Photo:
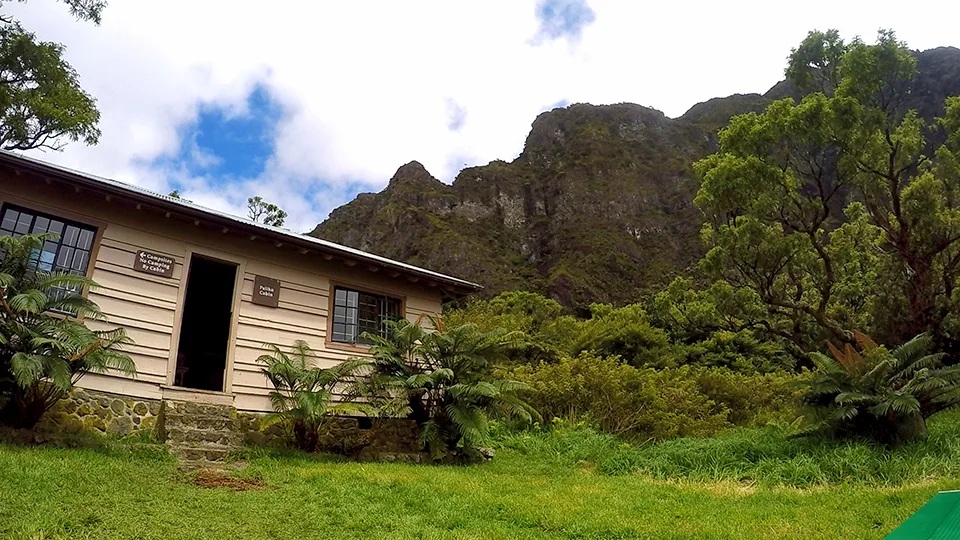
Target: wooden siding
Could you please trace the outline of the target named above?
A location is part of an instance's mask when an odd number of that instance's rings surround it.
[[[171,384],[176,355],[171,352],[176,336],[186,268],[191,252],[236,263],[242,274],[238,308],[235,315],[234,344],[229,353],[226,394],[233,396],[234,404],[240,410],[267,411],[269,386],[256,360],[264,351],[265,342],[287,347],[300,338],[317,351],[319,365],[328,367],[358,354],[325,346],[331,281],[383,291],[404,299],[407,317],[412,320],[441,312],[440,290],[403,279],[372,272],[283,247],[171,217],[120,201],[108,201],[86,192],[77,193],[29,176],[4,176],[0,178],[0,200],[94,224],[103,229],[91,276],[100,286],[88,294],[106,314],[106,322],[90,322],[92,328],[124,327],[135,343],[126,350],[138,366],[135,379],[118,374],[87,374],[79,383],[82,387],[145,398],[161,398],[165,387]],[[134,271],[133,264],[137,250],[146,250],[175,259],[174,275],[169,278]],[[252,304],[253,282],[255,275],[269,276],[281,282],[279,308],[273,308]]]

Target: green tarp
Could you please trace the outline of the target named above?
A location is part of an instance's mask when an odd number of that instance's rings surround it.
[[[888,535],[885,540],[935,540],[960,539],[960,491],[950,491],[948,492],[941,492],[936,495],[900,526]]]

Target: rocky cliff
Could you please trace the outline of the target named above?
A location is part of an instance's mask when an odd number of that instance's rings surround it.
[[[363,194],[335,211],[310,234],[326,239],[479,282],[492,294],[514,288],[541,292],[574,309],[583,309],[592,302],[633,302],[689,268],[703,254],[698,234],[703,218],[692,202],[698,186],[691,163],[717,149],[716,134],[735,114],[762,110],[774,99],[799,96],[795,89],[783,81],[764,94],[735,95],[698,104],[677,119],[668,118],[659,111],[632,104],[602,105],[577,104],[542,113],[534,121],[520,157],[511,162],[498,161],[462,170],[451,186],[438,181],[416,161],[401,166],[382,193]],[[960,48],[939,48],[917,54],[920,73],[909,104],[929,120],[942,112],[944,96],[960,94]]]

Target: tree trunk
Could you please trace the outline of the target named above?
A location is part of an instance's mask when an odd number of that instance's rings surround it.
[[[903,444],[925,439],[927,436],[927,430],[925,420],[921,415],[917,414],[903,416],[896,416],[891,418],[887,443],[891,447],[895,448]]]

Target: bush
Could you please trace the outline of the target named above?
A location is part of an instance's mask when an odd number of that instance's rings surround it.
[[[796,378],[788,374],[744,375],[725,370],[687,367],[661,370],[639,369],[622,363],[616,358],[602,358],[589,353],[583,353],[576,357],[561,359],[558,363],[535,366],[519,366],[506,370],[506,376],[528,384],[534,392],[529,401],[546,420],[558,418],[572,420],[588,417],[604,432],[641,440],[660,440],[684,436],[708,436],[735,425],[754,425],[775,419],[793,420],[797,393]]]
[[[662,439],[686,435],[705,435],[717,432],[727,425],[727,409],[709,399],[700,392],[695,381],[679,376],[677,372],[640,369],[620,363],[617,358],[602,358],[589,353],[583,353],[577,357],[561,359],[558,363],[515,367],[506,376],[528,384],[534,392],[529,401],[545,419],[561,418],[570,419],[589,417],[605,432],[643,439]]]

